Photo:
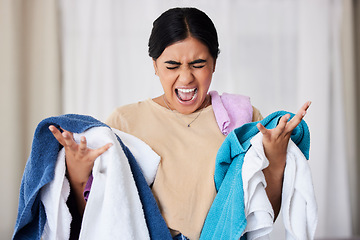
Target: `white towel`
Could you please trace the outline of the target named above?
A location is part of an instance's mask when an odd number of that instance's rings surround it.
[[[150,239],[137,189],[134,182],[128,161],[118,142],[116,136],[112,130],[106,127],[92,128],[81,134],[74,134],[75,141],[79,142],[81,136],[86,136],[89,148],[98,148],[109,142],[113,143],[112,147],[98,158],[96,159],[93,169],[93,181],[87,204],[84,212],[81,230],[79,239]],[[65,172],[65,157],[63,151],[60,151],[55,170],[55,176],[53,181],[41,190],[41,199],[45,207],[47,218],[43,235],[43,239],[68,239],[70,232],[70,228],[71,216],[66,205],[66,200],[69,194],[69,184],[67,180],[64,176]],[[156,170],[160,157],[149,148],[146,144],[132,136],[115,130],[124,143],[130,150],[139,162],[140,168],[144,171],[148,184],[155,176]],[[148,169],[147,163],[152,163]]]
[[[262,170],[267,167],[269,163],[265,155],[262,143],[262,135],[260,132],[251,139],[252,146],[245,155],[242,169],[242,173],[244,193],[245,214],[247,221],[247,225],[243,233],[247,232],[247,240],[258,239],[269,239],[268,234],[273,230],[274,213],[270,202],[265,191],[266,183],[265,177]]]
[[[112,127],[113,132],[119,136],[122,141],[129,149],[135,158],[144,176],[146,181],[149,186],[154,182],[159,163],[160,163],[160,156],[153,151],[150,147],[141,140],[134,136],[118,130],[113,128]]]
[[[289,141],[286,165],[284,176],[282,199],[282,213],[286,234],[286,239],[314,239],[318,218],[318,212],[310,168],[308,162],[300,150],[293,141]]]
[[[287,240],[298,239],[304,240],[309,239],[314,239],[317,222],[317,206],[312,182],[311,173],[307,160],[297,146],[290,139],[287,151],[287,155],[282,194],[282,207],[283,223],[285,227],[285,236]],[[252,146],[248,151],[245,156],[242,170],[245,206],[245,212],[247,220],[247,226],[244,232],[247,232],[247,239],[269,239],[269,234],[272,230],[274,215],[271,205],[265,191],[266,184],[262,169],[266,168],[269,163],[265,155],[262,143],[262,134],[258,133],[251,141]]]
[[[53,181],[46,185],[41,189],[40,194],[41,200],[44,205],[47,218],[47,221],[44,228],[42,239],[46,240],[61,239],[69,239],[70,233],[71,215],[67,206],[66,202],[70,192],[70,186],[68,181],[65,175],[66,168],[65,163],[65,150],[61,149],[58,155],[57,161],[55,167],[55,173]]]

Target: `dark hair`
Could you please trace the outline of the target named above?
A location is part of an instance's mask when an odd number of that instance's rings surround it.
[[[195,8],[172,8],[160,15],[154,22],[148,45],[149,47],[149,56],[156,60],[168,46],[174,43],[185,39],[190,36],[195,38],[203,43],[207,46],[212,57],[216,60],[219,53],[219,46],[216,28],[210,18],[203,12]]]

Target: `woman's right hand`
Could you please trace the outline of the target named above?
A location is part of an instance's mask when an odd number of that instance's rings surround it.
[[[89,176],[90,176],[93,165],[96,158],[109,149],[113,144],[109,143],[97,149],[91,149],[87,147],[86,137],[82,136],[80,140],[80,144],[77,144],[74,140],[72,133],[63,129],[62,133],[54,126],[52,125],[48,127],[54,136],[58,141],[65,149],[66,163],[67,171],[68,175],[73,183],[78,184],[86,184]]]
[[[83,197],[83,193],[84,189],[92,170],[94,163],[95,159],[109,149],[112,145],[112,143],[109,143],[97,149],[91,149],[87,147],[87,142],[85,137],[83,135],[80,139],[80,143],[78,145],[74,140],[73,133],[65,130],[61,133],[55,126],[51,125],[49,129],[60,144],[65,148],[65,152],[67,175],[69,181],[72,189],[75,193],[78,203],[80,203],[80,207],[84,209],[85,203]]]

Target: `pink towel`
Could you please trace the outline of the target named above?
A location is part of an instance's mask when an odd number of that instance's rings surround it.
[[[224,135],[228,135],[232,130],[252,121],[253,113],[253,109],[249,97],[241,95],[224,93],[220,95],[215,91],[210,91],[209,94],[211,95],[213,110],[219,127],[221,131]]]

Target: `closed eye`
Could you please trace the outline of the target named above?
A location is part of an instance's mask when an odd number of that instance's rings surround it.
[[[179,66],[169,67],[168,65],[166,68],[170,70],[176,69],[180,67]]]
[[[199,65],[201,66],[197,65],[193,65],[193,68],[199,68],[197,69],[202,68],[206,65]]]
[[[182,63],[171,60],[167,60],[169,61],[165,61],[164,63],[169,65],[166,66],[167,69],[172,70],[178,68],[181,64]]]
[[[203,68],[206,64],[207,61],[203,59],[199,59],[195,60],[189,63],[189,64],[193,66],[193,68]]]

